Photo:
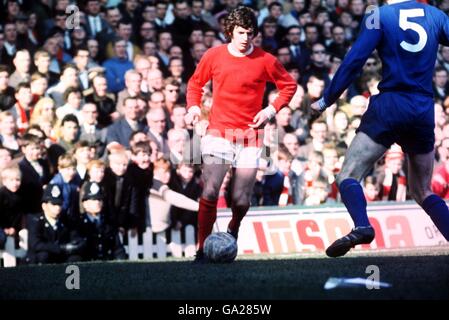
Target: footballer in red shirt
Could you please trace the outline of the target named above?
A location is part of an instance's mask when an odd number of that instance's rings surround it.
[[[201,149],[203,160],[203,187],[198,216],[198,249],[195,262],[208,262],[203,252],[204,241],[211,232],[216,219],[217,201],[221,184],[230,166],[233,171],[233,180],[231,189],[232,209],[232,218],[228,226],[228,232],[237,238],[240,222],[248,211],[259,160],[262,152],[262,138],[260,134],[264,125],[283,107],[288,105],[297,88],[297,84],[275,57],[252,44],[252,40],[257,33],[257,20],[252,10],[246,7],[238,7],[229,14],[225,22],[225,34],[230,43],[209,49],[202,58],[188,83],[187,92],[187,102],[188,112],[185,117],[186,124],[194,124],[199,121],[201,100],[204,86],[212,79],[213,95],[208,128],[201,142]],[[274,83],[280,93],[272,104],[262,109],[262,102],[267,81]]]

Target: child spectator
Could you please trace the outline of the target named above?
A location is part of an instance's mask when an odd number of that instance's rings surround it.
[[[135,228],[137,217],[137,212],[135,192],[133,188],[132,183],[126,173],[129,161],[128,156],[125,151],[118,151],[109,155],[109,166],[105,171],[104,183],[103,184],[105,191],[105,207],[108,218],[113,224],[123,234],[128,227]]]
[[[368,176],[365,178],[364,185],[364,192],[366,201],[369,202],[379,201],[379,190],[378,183],[376,177],[372,176]]]
[[[58,186],[62,191],[63,201],[61,213],[61,220],[68,225],[74,225],[78,222],[79,214],[79,184],[75,181],[76,171],[76,160],[70,155],[66,154],[59,157],[58,162],[58,173],[53,178],[50,183]]]
[[[199,208],[199,203],[179,193],[172,190],[168,185],[170,178],[170,163],[163,158],[156,161],[154,165],[154,178],[152,187],[151,187],[149,200],[150,202],[150,206],[151,228],[154,233],[162,232],[168,229],[171,225],[170,210],[172,205],[179,208],[197,212]]]
[[[20,189],[20,195],[27,200],[24,204],[24,210],[25,214],[36,214],[41,212],[41,202],[43,191],[43,186],[47,184],[50,180],[50,170],[47,162],[42,159],[42,153],[43,149],[41,139],[31,134],[25,134],[22,138],[22,151],[25,157],[18,163],[22,174],[22,181]]]
[[[148,142],[141,141],[136,143],[131,144],[131,163],[128,165],[127,174],[131,182],[136,193],[137,216],[138,218],[136,226],[139,232],[145,232],[145,220],[149,213],[148,198],[153,179],[153,166],[151,162],[151,148]]]
[[[176,171],[172,172],[172,173],[169,185],[171,189],[195,201],[198,201],[202,192],[202,187],[197,182],[194,177],[194,165],[182,162],[177,167]],[[172,226],[178,230],[187,225],[193,225],[196,229],[197,223],[197,212],[183,209],[176,207],[172,207],[171,212]]]
[[[327,202],[329,193],[329,186],[328,182],[326,178],[322,176],[319,176],[313,183],[313,185],[306,189],[306,192],[304,201],[304,205],[309,206],[313,206],[323,204]]]
[[[14,165],[6,168],[1,172],[1,180],[3,185],[0,189],[0,249],[3,249],[6,241],[6,236],[15,236],[21,228],[21,220],[23,212],[21,198],[18,192],[21,181],[21,173],[18,166]]]
[[[6,168],[10,166],[12,161],[12,157],[10,152],[7,148],[3,147],[0,143],[0,172],[1,172]],[[0,178],[0,187],[2,186],[2,182]]]

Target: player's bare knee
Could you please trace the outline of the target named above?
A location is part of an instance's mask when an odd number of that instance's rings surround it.
[[[219,195],[219,188],[217,191],[215,188],[211,187],[205,187],[202,192],[202,198],[203,198],[207,200],[213,201],[218,199]]]
[[[361,179],[355,172],[348,172],[350,171],[343,172],[343,171],[337,175],[336,178],[337,185],[340,185],[344,180],[349,178],[354,179],[358,181],[362,180]]]
[[[244,196],[237,196],[232,198],[232,206],[235,207],[239,207],[243,208],[245,207],[249,207],[250,203],[250,199],[248,197]]]
[[[433,194],[431,190],[429,189],[425,189],[413,187],[410,187],[410,194],[413,200],[414,200],[420,205],[423,203],[426,198],[432,194]]]

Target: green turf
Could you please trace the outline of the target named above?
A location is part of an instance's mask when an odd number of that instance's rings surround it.
[[[65,271],[66,265],[26,266],[0,269],[0,299],[168,299],[172,300],[199,299],[330,299],[449,299],[449,252],[448,247],[434,250],[424,249],[412,251],[355,253],[343,258],[333,259],[316,254],[306,255],[258,256],[240,257],[233,264],[207,265],[192,265],[190,261],[182,260],[169,260],[165,262],[136,262],[80,263],[80,290],[67,290],[65,286],[66,276]],[[377,265],[380,270],[380,281],[389,282],[394,287],[377,290],[369,290],[364,287],[356,288],[339,288],[332,290],[324,290],[323,285],[329,277],[367,277],[365,270],[368,265]]]

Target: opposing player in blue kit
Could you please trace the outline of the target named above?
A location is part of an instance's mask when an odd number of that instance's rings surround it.
[[[413,0],[390,0],[387,4],[366,15],[362,23],[358,38],[345,58],[329,86],[325,90],[322,98],[310,106],[315,114],[322,112],[336,101],[358,74],[372,51],[376,49],[382,61],[382,80],[378,86],[380,93],[371,97],[369,105],[355,137],[347,151],[342,169],[337,179],[341,197],[353,221],[355,226],[349,234],[337,240],[327,248],[326,254],[331,257],[342,256],[357,244],[370,243],[376,234],[368,219],[364,194],[360,182],[378,160],[394,142],[398,143],[406,154],[408,161],[408,178],[411,195],[430,217],[445,239],[449,241],[449,211],[445,202],[431,191],[430,184],[433,170],[434,156],[434,106],[432,86],[432,78],[439,44],[449,46],[449,18],[445,13],[432,6],[419,3]]]

